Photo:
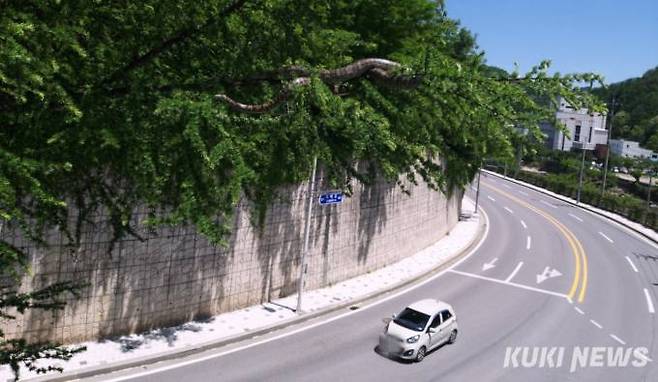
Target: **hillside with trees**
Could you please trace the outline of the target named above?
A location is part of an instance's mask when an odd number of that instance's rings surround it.
[[[629,79],[621,82],[612,84],[605,88],[598,89],[594,92],[607,103],[614,96],[619,104],[616,108],[613,123],[613,138],[624,138],[640,142],[642,146],[658,152],[658,66],[646,72],[642,77]]]

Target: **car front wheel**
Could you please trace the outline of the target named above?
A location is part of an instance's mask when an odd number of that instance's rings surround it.
[[[416,362],[420,362],[424,359],[426,354],[426,350],[425,346],[422,346],[418,351],[416,357]]]
[[[455,343],[457,338],[457,334],[458,334],[457,330],[453,330],[449,338],[448,343],[451,344]]]

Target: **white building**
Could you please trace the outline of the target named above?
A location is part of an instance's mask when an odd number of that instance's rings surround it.
[[[640,147],[638,142],[621,139],[610,139],[610,148],[612,153],[623,157],[658,160],[658,154],[657,154],[650,150]]]
[[[566,126],[567,135],[551,124],[547,123],[542,124],[540,128],[547,138],[546,145],[550,148],[555,150],[570,151],[574,142],[589,143],[593,145],[601,144],[605,145],[607,141],[606,115],[599,113],[591,113],[586,109],[576,110],[567,103],[564,99],[559,99],[559,107],[556,113],[556,119]]]

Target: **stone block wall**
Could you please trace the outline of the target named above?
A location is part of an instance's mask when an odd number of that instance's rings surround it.
[[[232,233],[227,249],[212,245],[190,227],[163,228],[153,232],[140,228],[144,241],[131,238],[122,239],[108,252],[111,236],[106,216],[98,214],[93,223],[83,226],[80,248],[66,247],[63,236],[56,231],[48,233],[48,248],[37,247],[10,229],[3,230],[2,238],[30,253],[32,272],[22,278],[21,290],[31,290],[58,281],[73,280],[89,282],[79,299],[70,299],[64,311],[54,313],[31,310],[16,320],[0,322],[9,337],[23,337],[33,341],[48,340],[69,343],[146,330],[203,318],[296,293],[304,236],[304,224],[308,206],[307,183],[281,190],[281,199],[271,206],[262,229],[252,226],[248,204],[239,204],[234,216]],[[315,196],[311,216],[310,244],[305,289],[324,287],[382,267],[411,255],[435,242],[448,232],[458,221],[462,194],[456,191],[450,199],[422,183],[418,186],[408,185],[412,195],[404,194],[397,186],[382,181],[372,186],[355,185],[353,195],[337,205],[320,206]],[[328,190],[319,173],[317,190]],[[134,216],[136,224],[147,215],[145,210]]]

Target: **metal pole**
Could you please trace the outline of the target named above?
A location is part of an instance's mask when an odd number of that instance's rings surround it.
[[[523,143],[520,143],[517,149],[516,158],[516,168],[513,176],[514,178],[518,178],[518,176],[520,169],[522,158],[523,147]]]
[[[653,172],[650,172],[649,175],[649,182],[647,200],[647,213],[649,212],[651,201],[651,196],[652,178]]]
[[[604,169],[602,186],[601,193],[601,197],[603,197],[605,191],[607,179],[608,166],[610,153],[611,150],[610,143],[611,136],[613,125],[614,109],[616,105],[616,100],[614,96],[613,96],[611,104],[611,108],[609,116],[610,116],[609,121],[609,126],[607,138],[607,144],[605,164]]]
[[[300,265],[300,270],[298,282],[298,293],[296,313],[301,314],[302,312],[302,297],[304,282],[304,276],[306,272],[306,258],[308,251],[310,228],[310,221],[314,199],[315,181],[317,165],[317,156],[314,157],[313,168],[308,190],[308,207],[305,224],[304,245]]]
[[[583,180],[584,165],[585,155],[585,151],[586,151],[583,147],[582,154],[581,167],[580,169],[579,182],[577,194],[577,204],[581,203],[580,202],[582,184]]]
[[[478,205],[480,189],[480,183],[481,169],[481,165],[478,171],[477,186],[475,204],[475,209],[474,213],[477,214],[478,212]]]

